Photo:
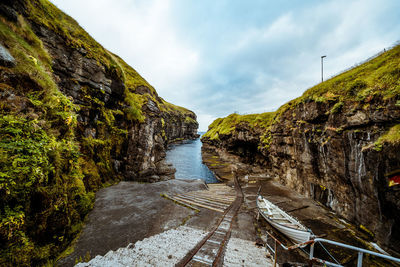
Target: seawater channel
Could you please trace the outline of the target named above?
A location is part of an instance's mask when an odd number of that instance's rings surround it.
[[[201,151],[202,143],[198,137],[197,139],[184,141],[182,143],[172,144],[167,151],[166,160],[168,163],[172,163],[176,169],[175,178],[178,179],[183,179],[187,180],[192,179],[201,179],[208,183],[219,183],[212,171],[202,162],[202,158]],[[204,133],[198,133],[201,135]]]

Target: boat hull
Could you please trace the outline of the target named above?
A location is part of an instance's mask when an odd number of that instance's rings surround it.
[[[280,218],[287,218],[292,224],[296,224],[296,227],[301,229],[296,229],[296,228],[284,225],[276,221],[279,220],[272,216],[267,214],[267,213],[264,209],[260,207],[260,201],[261,200],[257,199],[257,205],[259,212],[266,221],[272,226],[280,232],[286,236],[296,244],[305,243],[311,239],[311,234],[306,228],[293,218],[292,218],[278,207],[268,201],[266,202],[270,205],[270,209],[280,215]]]
[[[310,232],[308,232],[301,230],[294,229],[286,226],[284,226],[269,219],[263,216],[267,221],[269,223],[276,229],[282,233],[290,239],[296,244],[304,243],[310,240],[311,235]]]

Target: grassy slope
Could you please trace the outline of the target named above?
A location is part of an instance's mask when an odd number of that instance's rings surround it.
[[[114,174],[110,159],[112,153],[119,153],[127,134],[127,129],[118,128],[115,117],[120,116],[135,123],[141,123],[147,115],[142,112],[142,105],[151,100],[155,102],[161,110],[172,115],[187,118],[194,115],[188,110],[171,104],[158,97],[153,87],[119,57],[107,51],[84,31],[73,19],[59,10],[47,0],[26,0],[26,7],[30,17],[26,18],[20,15],[16,24],[0,16],[0,38],[2,43],[16,59],[16,66],[12,68],[0,67],[0,71],[7,77],[16,77],[19,82],[10,82],[0,83],[0,96],[12,93],[14,97],[0,103],[0,266],[26,266],[42,264],[50,259],[54,259],[80,231],[85,216],[92,207],[94,199],[94,193],[98,188],[117,181],[121,178]],[[91,107],[83,107],[73,104],[72,100],[60,92],[52,74],[52,61],[51,57],[31,28],[31,22],[46,26],[65,38],[67,46],[75,48],[84,48],[87,52],[87,57],[95,60],[124,81],[125,87],[125,103],[121,103],[121,109],[111,110],[106,108],[103,102],[89,94],[83,96],[91,103]],[[82,108],[90,108],[101,114],[96,125],[98,139],[77,137],[77,112]],[[149,93],[142,95],[135,93],[135,89],[141,85],[149,88]]]
[[[0,83],[0,93],[13,92],[17,97],[17,102],[3,102],[0,106],[0,244],[0,265],[28,265],[46,260],[57,252],[63,243],[79,231],[83,216],[92,208],[94,193],[87,192],[83,183],[82,160],[79,150],[79,145],[75,137],[77,107],[59,91],[52,77],[51,59],[41,42],[33,32],[24,17],[19,17],[18,26],[0,17],[0,39],[17,61],[16,67],[11,69],[1,68],[4,73],[21,77],[21,83],[14,87],[4,83]],[[59,227],[51,217],[58,216],[60,220],[67,220],[64,230],[51,230],[46,234],[44,230],[47,224],[52,223],[52,227]],[[51,239],[40,244],[36,242],[38,236]],[[19,106],[29,106],[29,112],[20,110]],[[33,196],[41,199],[42,203],[37,203]]]
[[[252,127],[257,127],[266,130],[268,129],[272,122],[275,114],[274,112],[267,112],[267,113],[244,115],[232,114],[225,118],[219,118],[214,121],[209,127],[208,131],[204,134],[202,138],[208,138],[211,140],[215,140],[220,138],[220,136],[229,135],[240,123],[245,123]]]
[[[333,100],[338,102],[343,101],[349,101],[364,102],[373,97],[380,96],[384,98],[391,98],[400,95],[400,44],[392,49],[373,59],[363,64],[330,79],[311,88],[304,92],[302,96],[293,100],[282,106],[278,109],[277,113],[280,114],[302,102],[311,100],[319,102],[323,102],[329,100]]]
[[[39,25],[43,25],[65,38],[67,46],[75,48],[84,48],[87,52],[86,57],[95,59],[99,64],[103,65],[107,69],[116,73],[116,75],[124,81],[126,88],[126,102],[130,104],[132,108],[137,109],[133,115],[134,118],[142,122],[144,118],[141,109],[142,105],[149,99],[153,100],[163,111],[186,114],[191,112],[184,108],[176,106],[165,101],[159,101],[154,97],[157,93],[153,87],[130,66],[119,57],[108,51],[98,43],[72,18],[60,10],[47,0],[30,0],[28,3],[30,19]],[[134,92],[138,86],[145,86],[149,88],[150,94],[143,96]]]
[[[240,121],[248,121],[249,125],[255,127],[259,127],[260,121],[258,124],[248,120],[251,116],[260,118],[266,116],[261,126],[266,129],[272,124],[279,121],[282,114],[288,110],[294,109],[301,103],[309,101],[323,102],[328,101],[336,102],[331,111],[335,112],[343,106],[345,102],[351,102],[360,103],[366,105],[373,97],[381,97],[385,99],[397,97],[398,104],[400,105],[399,94],[400,96],[400,45],[363,64],[313,87],[304,92],[303,95],[281,106],[276,112],[250,115],[242,115],[232,114],[225,118],[219,118],[212,123],[204,137],[213,140],[217,140],[220,135],[229,135]],[[382,142],[394,139],[388,136],[381,139]],[[391,130],[387,135],[393,136],[395,130]],[[269,135],[264,134],[264,138]]]

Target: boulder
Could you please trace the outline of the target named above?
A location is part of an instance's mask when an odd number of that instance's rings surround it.
[[[0,44],[0,66],[10,67],[14,67],[16,64],[16,62],[14,58],[5,47]]]

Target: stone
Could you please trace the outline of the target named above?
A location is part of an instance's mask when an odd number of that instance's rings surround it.
[[[146,105],[148,109],[152,112],[159,112],[159,109],[155,102],[151,100],[148,100],[147,104]]]
[[[19,21],[18,20],[18,15],[16,11],[10,7],[3,4],[0,4],[0,14],[2,15],[10,21],[15,22]]]
[[[175,173],[176,171],[176,169],[171,165],[173,164],[168,164],[163,161],[160,161],[160,162],[156,164],[156,169],[158,174],[163,175],[171,175]]]
[[[14,58],[5,47],[0,44],[0,66],[10,67],[14,67],[16,64],[16,62]]]
[[[364,112],[358,111],[357,112],[357,113],[347,119],[349,125],[352,126],[360,125],[368,123],[367,122],[367,116]]]
[[[153,176],[149,176],[147,179],[148,182],[156,182],[160,181],[160,177],[157,175],[151,175]]]
[[[330,209],[346,219],[358,225],[362,225],[375,234],[376,240],[386,248],[398,251],[397,245],[400,241],[400,232],[393,230],[400,222],[397,215],[400,214],[400,190],[394,187],[388,187],[387,174],[400,168],[400,150],[398,144],[385,144],[380,152],[375,150],[375,143],[395,121],[400,121],[400,109],[393,100],[377,99],[367,107],[362,109],[355,107],[353,102],[344,103],[343,112],[339,113],[329,113],[334,103],[318,103],[312,102],[302,103],[281,114],[281,120],[271,126],[271,141],[268,148],[264,148],[250,150],[251,147],[263,147],[261,136],[265,131],[255,129],[241,125],[231,133],[218,140],[203,139],[203,149],[214,151],[223,156],[227,154],[235,156],[235,162],[242,162],[255,166],[259,166],[268,175],[288,187],[323,204]],[[299,125],[293,118],[294,113],[298,120],[304,121]],[[245,174],[251,177],[251,169]]]

